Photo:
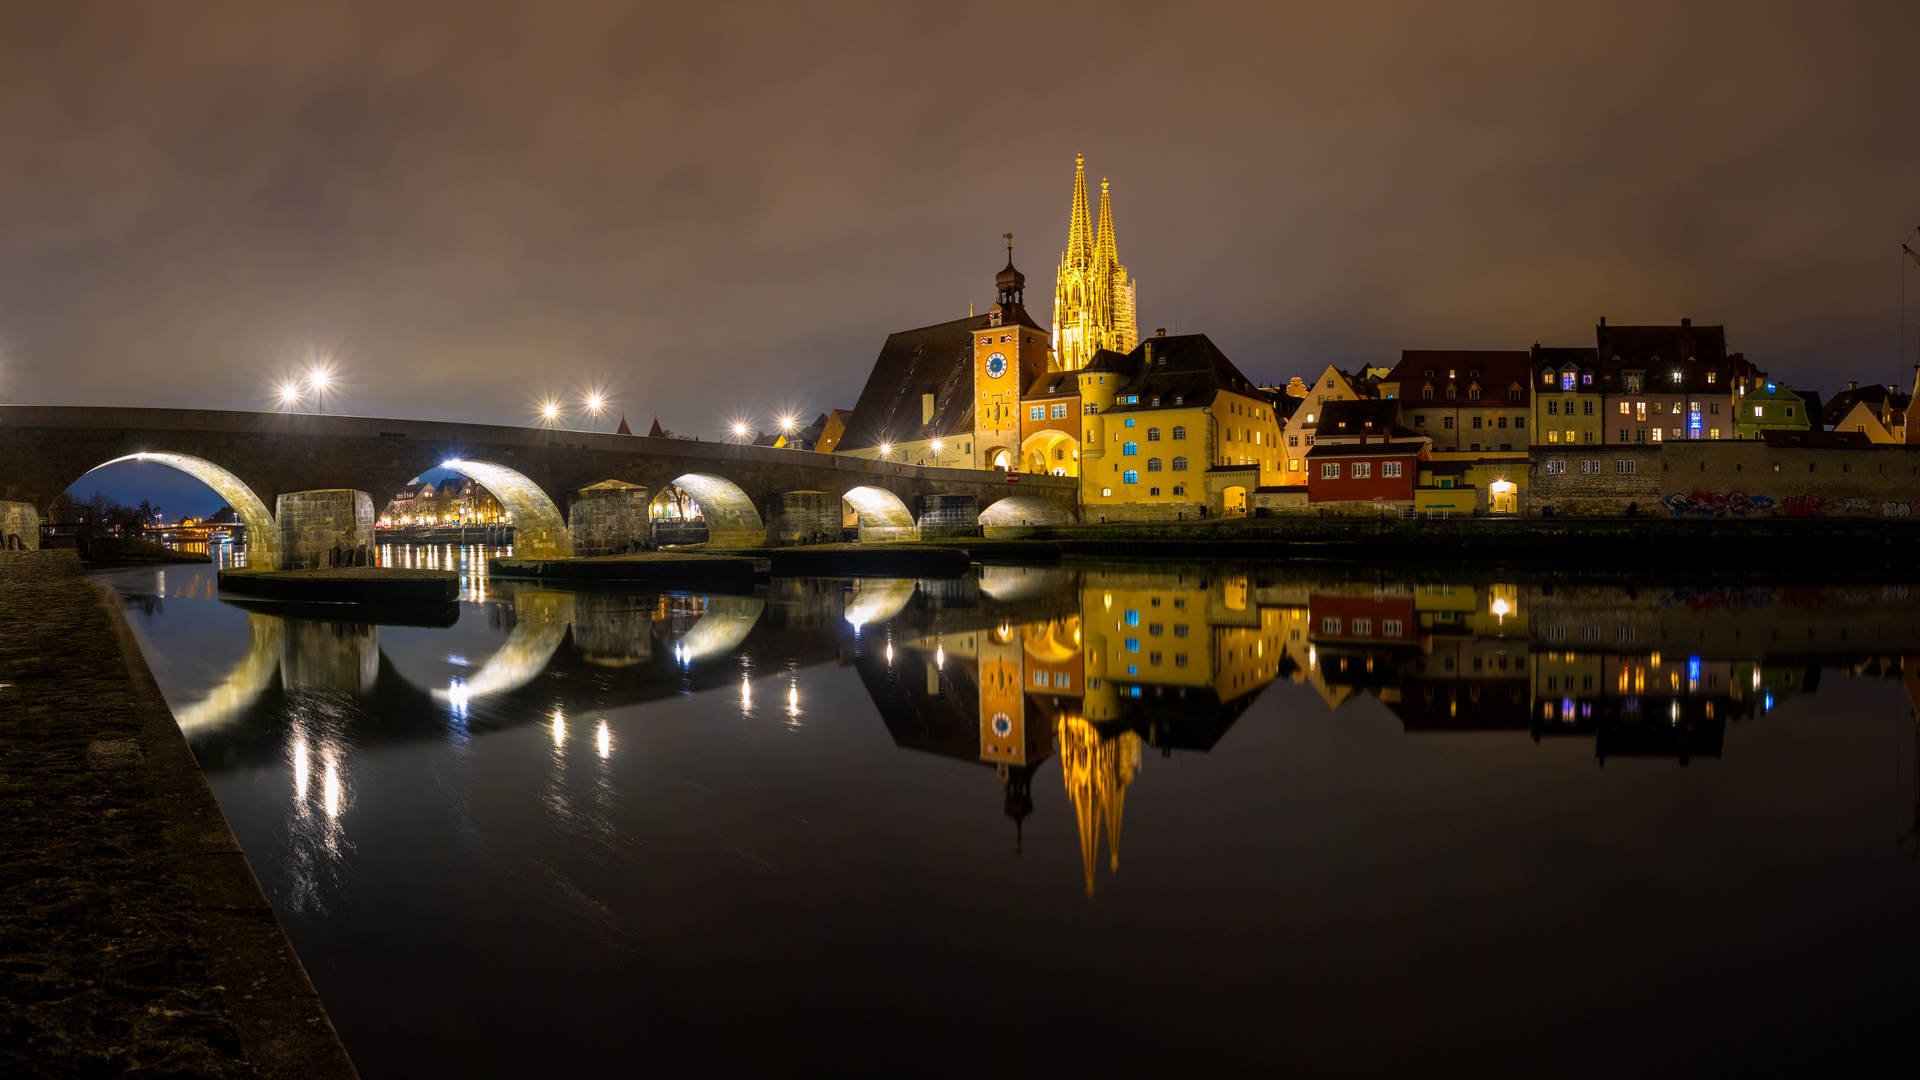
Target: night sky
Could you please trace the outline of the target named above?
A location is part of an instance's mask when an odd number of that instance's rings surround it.
[[[1920,266],[1907,266],[1905,344],[1900,243],[1920,220],[1920,4],[1420,3],[1329,4],[849,5],[619,4],[5,5],[0,27],[0,401],[267,408],[274,383],[317,356],[336,363],[344,382],[330,411],[523,424],[540,398],[605,385],[618,415],[716,438],[727,421],[851,406],[886,333],[956,317],[989,301],[1007,230],[1043,321],[1065,238],[1074,153],[1112,181],[1120,255],[1139,281],[1141,328],[1207,332],[1247,373],[1263,380],[1397,359],[1400,349],[1592,344],[1594,321],[1726,323],[1731,346],[1787,381],[1829,393],[1849,379],[1908,382],[1920,316]]]

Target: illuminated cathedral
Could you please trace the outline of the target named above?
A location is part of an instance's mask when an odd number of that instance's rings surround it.
[[[1126,355],[1138,345],[1135,282],[1117,257],[1108,182],[1103,178],[1097,233],[1091,227],[1083,157],[1077,157],[1068,246],[1057,272],[1052,334],[1058,368],[1075,372],[1087,366],[1097,351],[1107,349]]]

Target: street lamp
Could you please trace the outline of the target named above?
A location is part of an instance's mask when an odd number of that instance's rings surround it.
[[[560,407],[558,403],[552,400],[547,400],[540,406],[540,414],[542,422],[550,426],[557,423],[560,418]]]
[[[594,418],[594,431],[598,430],[598,419],[606,404],[604,396],[598,392],[590,392],[585,399],[585,406],[587,410]]]
[[[797,418],[791,415],[782,415],[779,419],[779,424],[780,428],[783,433],[790,434],[797,429]]]
[[[301,397],[301,393],[298,383],[290,380],[281,385],[278,391],[278,399],[282,408],[290,409],[298,405]]]
[[[734,422],[731,426],[731,432],[736,439],[744,440],[747,438],[749,431],[748,425],[743,422]]]
[[[879,449],[880,456],[882,460],[887,459],[890,454],[892,448],[890,443],[881,443]]]
[[[930,445],[930,450],[934,460],[934,464],[938,466],[938,459],[944,447],[943,441],[935,438]]]

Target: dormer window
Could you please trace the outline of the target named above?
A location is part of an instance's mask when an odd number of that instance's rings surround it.
[[[1477,379],[1480,373],[1478,369],[1474,369],[1469,371],[1469,377],[1473,379]]]
[[[1642,384],[1642,372],[1628,372],[1623,374],[1623,385],[1626,393],[1640,393]]]
[[[1432,400],[1434,396],[1434,388],[1430,385],[1423,387],[1421,394],[1423,400]]]
[[[1435,375],[1435,371],[1432,369],[1427,369],[1424,373],[1424,377],[1431,380]]]
[[[1180,405],[1184,404],[1184,395],[1176,394],[1173,399],[1173,405]]]
[[[1481,389],[1477,385],[1469,387],[1468,396],[1470,400],[1479,400],[1481,395]]]
[[[1708,371],[1705,376],[1705,380],[1708,385],[1713,385],[1716,381],[1716,372]]]
[[[1553,372],[1550,370],[1546,370],[1542,372],[1543,384],[1551,386],[1553,379]]]
[[[1456,397],[1456,388],[1451,383],[1446,389],[1445,395],[1448,400],[1454,400]]]

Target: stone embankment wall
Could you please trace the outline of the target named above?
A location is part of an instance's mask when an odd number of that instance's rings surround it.
[[[1631,506],[1639,512],[1681,517],[1746,519],[1762,517],[1920,519],[1920,446],[1888,445],[1857,449],[1771,446],[1761,441],[1690,441],[1645,447],[1535,448],[1527,511],[1536,515],[1551,506],[1557,515],[1621,516]]]
[[[0,502],[0,550],[37,550],[39,546],[40,517],[34,504],[25,502]]]

